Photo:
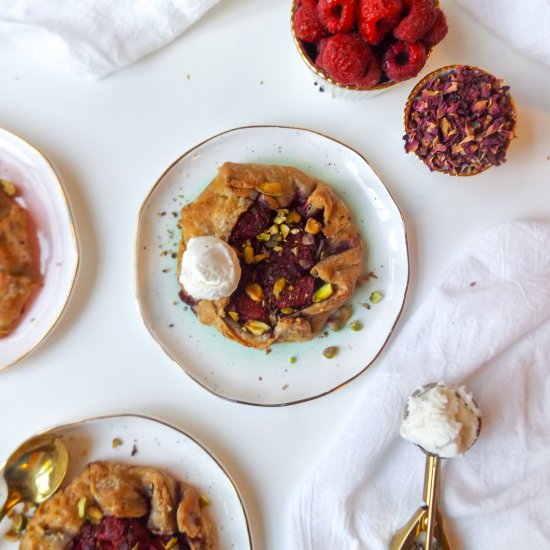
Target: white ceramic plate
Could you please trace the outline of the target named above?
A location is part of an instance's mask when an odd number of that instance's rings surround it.
[[[172,426],[151,418],[134,415],[118,415],[85,420],[47,430],[62,436],[68,448],[70,459],[69,469],[65,484],[75,477],[87,463],[97,460],[116,460],[131,464],[148,465],[165,469],[176,478],[194,485],[209,501],[209,513],[219,537],[217,550],[246,550],[252,548],[248,522],[240,497],[231,479],[216,459],[200,444],[188,435]],[[9,543],[2,537],[0,541],[0,548],[12,549],[17,545]],[[121,438],[122,444],[114,449],[112,442],[114,438]],[[10,526],[6,521],[2,532]],[[0,502],[4,501],[6,495],[2,493]]]
[[[136,242],[135,279],[137,301],[146,326],[165,351],[197,382],[216,395],[242,403],[273,406],[295,403],[321,396],[339,387],[362,373],[378,356],[388,339],[401,313],[408,285],[409,269],[406,234],[402,215],[385,187],[362,156],[345,145],[314,132],[295,128],[262,126],[235,129],[216,136],[190,150],[173,163],[160,178],[144,202],[139,217]],[[214,329],[200,324],[189,309],[178,298],[175,255],[179,238],[177,224],[181,207],[196,197],[214,177],[217,169],[225,161],[267,163],[292,165],[328,182],[349,206],[369,252],[363,272],[375,274],[358,289],[351,300],[355,310],[352,320],[360,320],[364,328],[358,332],[347,329],[322,336],[308,342],[274,345],[269,353],[244,347],[225,338]],[[339,346],[339,354],[329,361],[321,352],[329,346]],[[385,298],[377,304],[365,307],[373,291],[379,291]]]
[[[40,251],[40,269],[43,279],[43,286],[27,308],[21,321],[15,330],[8,336],[0,339],[0,370],[14,364],[38,345],[52,329],[60,317],[66,305],[75,280],[79,261],[78,248],[72,217],[62,184],[53,167],[42,153],[27,142],[5,130],[0,129],[0,178],[14,182],[20,194],[16,200],[29,211],[36,229]]]

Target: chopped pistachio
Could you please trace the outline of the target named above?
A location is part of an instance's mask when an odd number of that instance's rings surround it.
[[[287,223],[297,223],[301,221],[301,216],[296,210],[292,210],[287,216],[287,220],[286,218]]]
[[[271,327],[267,324],[263,322],[256,320],[249,320],[245,325],[246,329],[256,336],[262,336],[265,332],[269,331]]]
[[[260,190],[264,195],[273,196],[280,196],[283,192],[281,183],[277,182],[267,182],[260,185]]]
[[[116,448],[122,445],[123,443],[121,438],[117,437],[114,437],[112,441],[112,448]]]
[[[261,232],[263,233],[258,234],[256,238],[260,241],[264,241],[263,242],[271,240],[270,239],[270,234],[266,232]]]
[[[326,283],[320,287],[314,294],[312,299],[314,303],[320,302],[325,300],[329,298],[333,293],[333,288],[331,283]]]
[[[81,497],[78,501],[76,506],[77,508],[77,512],[78,516],[80,519],[84,519],[86,514],[86,509],[87,501],[86,497]]]
[[[199,505],[202,509],[203,508],[209,505],[210,503],[209,499],[206,496],[202,495],[199,498]]]
[[[285,314],[286,315],[292,314],[294,311],[295,310],[291,307],[286,307],[281,309],[281,313]]]
[[[250,246],[245,246],[244,251],[244,259],[245,263],[250,264],[254,262],[254,249]]]
[[[289,362],[292,364],[295,364],[297,360],[298,359],[294,356],[292,356],[289,358]]]
[[[248,285],[245,289],[246,294],[253,300],[257,302],[258,302],[262,301],[264,297],[264,293],[263,290],[260,285],[256,283],[251,283],[253,284]]]
[[[336,346],[329,346],[323,350],[323,356],[328,359],[332,359],[338,352],[339,348]]]
[[[313,218],[309,218],[307,221],[304,229],[306,233],[313,234],[317,234],[322,229],[322,225],[320,222]]]
[[[374,304],[376,304],[382,301],[383,297],[384,297],[382,293],[377,291],[373,292],[372,292],[369,298],[370,301]]]
[[[279,233],[279,225],[277,225],[276,223],[274,224],[268,228],[267,232],[272,235],[275,235]]]
[[[238,322],[239,318],[239,316],[237,312],[235,311],[228,311],[228,314],[231,319],[236,322]]]
[[[363,328],[363,324],[360,321],[356,320],[350,323],[350,329],[354,331],[359,331]]]
[[[276,252],[280,252],[284,249],[279,245],[275,245],[273,248],[274,251]]]
[[[0,179],[0,186],[3,190],[6,195],[10,196],[14,196],[16,193],[16,188],[14,184],[10,181],[4,179]]]
[[[281,224],[286,221],[286,216],[282,215],[277,215],[273,220],[274,223],[277,224]]]
[[[280,232],[284,239],[286,239],[290,231],[290,230],[289,226],[283,223],[280,226]]]
[[[170,550],[176,548],[178,545],[178,541],[177,537],[172,537],[164,546],[164,547],[166,550]]]
[[[98,523],[102,520],[103,515],[102,511],[98,508],[94,506],[90,507],[86,510],[86,516],[88,520],[92,523]]]
[[[284,289],[286,285],[286,280],[284,277],[280,277],[275,283],[273,289],[273,294],[278,298]]]
[[[292,228],[290,231],[290,233],[294,235],[300,233],[300,229],[296,228]]]
[[[268,257],[268,254],[266,253],[262,253],[254,256],[254,263],[258,263]]]

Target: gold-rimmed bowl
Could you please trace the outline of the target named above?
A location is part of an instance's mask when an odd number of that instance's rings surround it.
[[[411,79],[397,82],[388,80],[383,81],[376,85],[371,87],[364,87],[353,85],[342,84],[331,77],[322,69],[315,64],[313,52],[315,47],[313,43],[310,44],[305,42],[296,36],[293,23],[295,14],[303,0],[293,0],[291,10],[290,25],[292,37],[299,54],[305,64],[314,75],[318,78],[319,82],[316,82],[320,91],[329,91],[333,97],[339,97],[349,99],[356,99],[376,96],[385,91]],[[426,50],[426,59],[425,64],[421,71],[424,69],[432,52],[436,46]],[[440,0],[434,0],[434,5],[440,9]]]
[[[416,157],[432,170],[452,176],[473,176],[481,173],[492,167],[503,164],[506,160],[506,154],[511,141],[516,135],[517,113],[516,106],[508,87],[504,85],[504,81],[487,71],[476,66],[455,64],[442,67],[428,74],[417,83],[409,95],[404,109],[405,149],[407,153],[414,152]],[[458,143],[450,142],[445,143],[446,138],[443,126],[444,113],[434,112],[435,104],[425,111],[433,113],[433,120],[438,122],[438,134],[422,136],[414,119],[415,103],[425,96],[429,102],[443,96],[446,101],[459,98],[451,98],[449,90],[442,90],[436,93],[434,87],[450,74],[456,74],[465,70],[472,71],[473,77],[479,77],[490,83],[494,88],[494,94],[500,95],[503,121],[503,125],[496,130],[491,128],[493,120],[480,121],[480,113],[473,110],[475,102],[468,104],[463,102],[461,107],[469,109],[462,117],[465,124],[469,122],[473,132],[467,139]],[[459,146],[473,142],[477,144],[490,135],[498,140],[497,146],[498,154],[495,159],[490,159],[480,147],[474,152],[463,154]],[[446,147],[451,146],[450,150],[436,150],[440,144]],[[419,117],[420,123],[427,120],[427,116]],[[489,98],[480,98],[480,102]],[[487,117],[494,116],[487,112]],[[488,122],[489,126],[483,127]]]

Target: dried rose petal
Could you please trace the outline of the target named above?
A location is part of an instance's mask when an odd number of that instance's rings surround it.
[[[454,175],[465,175],[477,173],[493,165],[497,166],[505,162],[506,149],[514,136],[515,120],[515,110],[508,86],[492,75],[474,67],[461,66],[443,70],[427,80],[412,101],[406,124],[405,152],[414,152],[431,169]]]

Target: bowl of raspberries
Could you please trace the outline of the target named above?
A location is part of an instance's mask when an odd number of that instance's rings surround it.
[[[331,86],[331,91],[348,90],[359,92],[385,89],[395,84],[417,76],[424,66],[431,51],[447,34],[448,28],[445,16],[439,5],[439,0],[293,0],[291,23],[293,38],[303,60],[316,75]]]

